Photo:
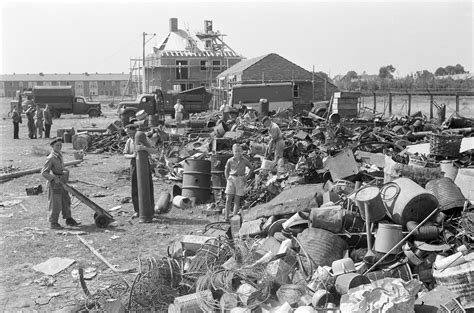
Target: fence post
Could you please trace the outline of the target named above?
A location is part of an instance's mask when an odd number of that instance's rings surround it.
[[[392,93],[389,92],[389,109],[388,107],[389,111],[389,116],[392,116]]]
[[[410,94],[408,94],[408,110],[407,115],[409,116],[411,115],[411,111],[412,95]]]
[[[459,94],[456,94],[456,107],[455,109],[456,113],[459,113]]]
[[[430,119],[433,119],[433,113],[434,99],[433,95],[430,95]]]

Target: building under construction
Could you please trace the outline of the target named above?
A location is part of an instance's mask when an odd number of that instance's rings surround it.
[[[233,65],[241,61],[243,57],[230,48],[224,41],[224,34],[213,30],[212,20],[204,20],[204,31],[193,34],[189,31],[178,28],[178,18],[169,18],[169,32],[153,49],[153,53],[145,55],[145,69],[144,74],[137,64],[131,64],[132,72],[131,77],[135,78],[133,91],[149,93],[156,89],[160,89],[164,92],[177,92],[203,86],[209,91],[213,91],[213,84],[217,75]],[[137,81],[138,76],[145,81]]]

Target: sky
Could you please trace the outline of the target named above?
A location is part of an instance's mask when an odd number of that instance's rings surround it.
[[[157,33],[155,37],[147,36],[146,54],[151,53],[153,46],[169,32],[169,18],[178,18],[178,28],[194,31],[203,31],[204,20],[213,20],[213,29],[227,35],[223,39],[234,50],[248,59],[270,53],[276,53],[306,69],[326,72],[332,77],[353,70],[360,73],[378,74],[379,67],[391,64],[396,68],[395,76],[403,76],[424,69],[434,72],[440,66],[462,64],[467,71],[473,72],[473,1],[453,0],[449,1],[401,0],[388,2],[380,0],[364,1],[265,1],[179,1],[111,1],[107,0],[57,1],[24,1],[0,0],[0,74],[25,73],[95,73],[129,73],[130,58],[140,57],[142,53],[142,33]]]

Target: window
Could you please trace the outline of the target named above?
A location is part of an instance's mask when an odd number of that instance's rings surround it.
[[[221,69],[221,61],[219,60],[213,60],[212,62],[213,68],[213,70],[218,71],[222,70]]]
[[[104,86],[106,86],[106,82],[104,80],[103,85]]]
[[[188,63],[187,61],[181,60],[176,60],[176,67],[177,65],[176,72],[176,79],[188,79],[188,66],[187,68]]]
[[[181,91],[185,91],[186,89],[186,84],[180,84],[180,89]]]
[[[115,81],[111,81],[111,86],[115,86]]]
[[[83,98],[76,98],[76,102],[79,103],[85,103]]]
[[[10,82],[9,86],[10,84],[10,87],[13,87],[13,82]]]
[[[293,87],[293,96],[294,98],[298,98],[299,96],[299,86],[296,84],[294,84]]]
[[[192,89],[194,88],[194,84],[193,83],[189,83],[187,86],[187,90]]]
[[[23,87],[23,83],[21,80],[19,83],[19,87],[22,88]]]
[[[201,71],[206,71],[207,69],[207,61],[205,60],[201,60],[200,63],[201,67],[200,68]]]

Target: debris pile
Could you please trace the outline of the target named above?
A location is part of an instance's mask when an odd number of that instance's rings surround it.
[[[212,128],[206,115],[198,122],[193,120],[182,135],[165,129],[167,135],[162,137],[163,152],[158,161],[156,174],[174,181],[183,181],[166,201],[183,210],[204,203],[212,203],[210,208],[219,212],[223,207],[223,194],[226,184],[223,172],[233,144],[240,143],[255,170],[248,180],[240,214],[233,216],[229,222],[219,222],[208,225],[201,236],[186,235],[169,248],[167,257],[151,257],[139,260],[139,272],[129,291],[128,310],[167,310],[171,312],[201,312],[215,311],[248,312],[258,308],[263,312],[376,311],[396,311],[411,312],[435,307],[440,310],[474,308],[472,284],[474,277],[474,254],[471,247],[474,234],[474,215],[470,201],[474,200],[473,140],[465,135],[474,131],[467,127],[459,128],[433,123],[420,114],[387,120],[377,118],[344,120],[336,112],[325,118],[310,112],[307,116],[297,116],[286,110],[273,115],[273,120],[282,130],[285,145],[283,162],[269,160],[269,134],[258,121],[248,116],[239,116],[228,121],[217,121]],[[169,207],[163,206],[158,213],[169,212]]]

